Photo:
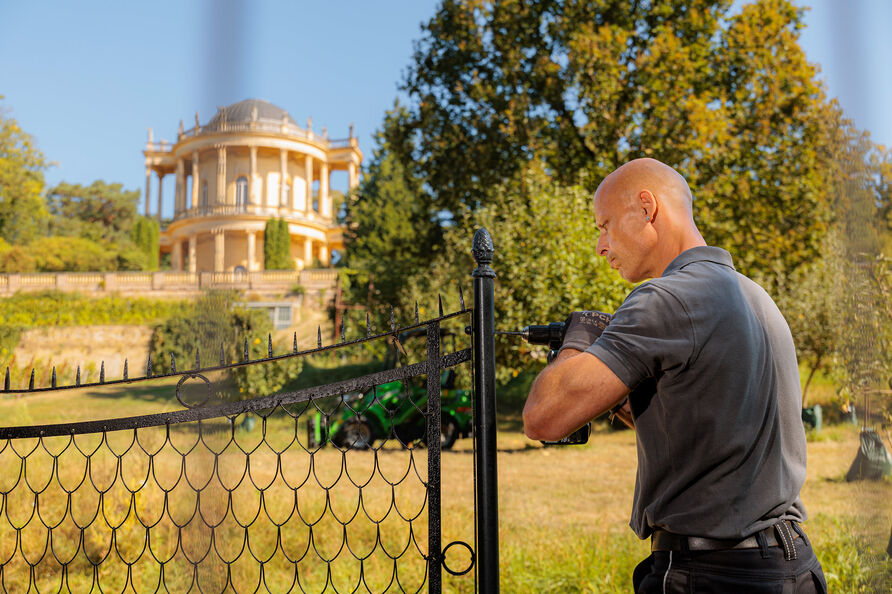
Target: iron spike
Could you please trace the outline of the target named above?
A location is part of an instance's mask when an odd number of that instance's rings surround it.
[[[321,348],[322,347],[321,326],[317,326],[317,348]]]
[[[273,356],[273,349],[271,339],[271,334],[268,334],[268,358],[272,358]]]
[[[460,307],[461,309],[465,309],[465,307],[463,293],[461,284],[459,283],[458,287],[459,291],[459,295]]]
[[[79,364],[77,367],[76,374],[76,381],[75,385],[80,387],[81,379],[81,372]]]
[[[9,392],[10,390],[10,374],[9,367],[7,366],[5,375],[4,386],[4,391]]]
[[[100,384],[105,382],[105,372],[104,361],[102,361],[101,364],[99,382]]]
[[[153,373],[153,367],[152,363],[151,352],[150,352],[147,358],[146,367],[146,377],[152,377]]]
[[[123,379],[126,380],[128,379],[128,359],[125,358],[125,360],[123,370]]]
[[[368,312],[366,312],[366,336],[367,338],[371,336],[370,318]]]
[[[200,369],[200,351],[199,347],[196,347],[195,354],[195,368],[196,370]]]
[[[439,317],[443,317],[444,313],[443,308],[443,304],[442,297],[439,293],[438,296],[438,303]]]
[[[341,342],[344,343],[345,341],[345,324],[343,320],[341,321],[340,336]]]
[[[249,358],[248,343],[247,338],[245,338],[244,341],[244,346],[243,357],[245,362],[249,362]]]
[[[56,386],[57,388],[57,380],[56,369],[54,365],[52,369],[51,383],[51,387],[55,388]]]
[[[173,352],[171,352],[170,355],[170,359],[171,373],[176,373],[176,366],[175,357]]]
[[[221,367],[225,365],[225,356],[224,351],[223,344],[222,341],[220,345],[219,358],[219,364]]]
[[[395,321],[395,315],[393,305],[391,305],[390,308],[390,327],[392,332],[396,330]]]
[[[293,346],[292,350],[293,354],[297,354],[298,353],[298,349],[296,333],[295,331],[293,334]]]
[[[419,312],[417,300],[415,302],[415,306],[414,319],[416,324],[420,323],[419,322]]]
[[[35,372],[33,368],[32,369],[29,382],[29,391],[31,391],[34,389],[35,379]]]

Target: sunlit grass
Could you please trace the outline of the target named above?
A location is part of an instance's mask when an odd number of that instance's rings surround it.
[[[206,591],[218,591],[228,584],[238,591],[365,591],[426,590],[427,504],[423,482],[427,477],[427,450],[389,446],[380,451],[306,450],[306,426],[280,411],[265,423],[259,422],[250,433],[225,419],[203,423],[200,437],[196,425],[153,428],[101,435],[22,440],[0,444],[0,492],[0,555],[5,589],[11,592],[27,591],[31,572],[40,591],[89,591],[97,578],[107,590],[155,591],[162,577],[170,591],[188,591],[194,580]],[[499,434],[500,575],[503,592],[629,592],[632,569],[649,551],[627,528],[637,460],[632,431],[613,432],[599,426],[589,445],[546,449],[511,430]],[[892,582],[892,565],[885,554],[892,515],[892,481],[848,483],[843,478],[858,448],[858,427],[846,424],[827,426],[809,444],[809,471],[802,497],[811,516],[805,527],[824,566],[831,592],[887,592]],[[154,396],[138,391],[117,397],[83,390],[0,399],[0,417],[5,425],[126,416],[179,408],[171,394]],[[462,440],[442,457],[442,545],[459,540],[474,544],[474,494],[471,440]],[[445,592],[473,592],[473,573],[455,578],[442,572]],[[458,570],[467,564],[466,553],[453,546],[446,562]]]

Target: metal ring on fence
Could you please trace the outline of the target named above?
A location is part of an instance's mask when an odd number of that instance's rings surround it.
[[[188,375],[183,375],[178,382],[176,388],[176,399],[186,408],[197,408],[206,404],[211,398],[211,386],[209,380],[204,376],[200,374],[190,374]],[[180,392],[181,386],[188,380],[194,378],[204,380],[207,390],[207,397],[202,401],[197,404],[188,404],[182,400]]]
[[[450,574],[454,576],[459,576],[467,574],[474,566],[476,561],[476,556],[470,545],[462,541],[453,541],[446,546],[441,553],[442,559],[441,563],[444,569]],[[462,571],[455,571],[448,567],[446,563],[446,552],[454,545],[460,545],[465,547],[468,551],[470,555],[470,562],[467,568]]]

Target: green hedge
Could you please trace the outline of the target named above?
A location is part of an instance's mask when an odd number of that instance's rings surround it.
[[[11,297],[0,299],[0,325],[24,328],[53,325],[60,326],[121,324],[149,324],[159,322],[184,309],[188,302],[177,300],[164,300],[145,298],[127,298],[116,295],[112,295],[95,298],[73,293],[49,291],[37,293],[20,293]]]

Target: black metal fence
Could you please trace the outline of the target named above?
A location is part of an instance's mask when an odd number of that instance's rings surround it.
[[[483,593],[498,591],[492,284],[492,244],[485,230],[475,235],[474,309],[466,308],[462,298],[456,311],[429,319],[398,328],[393,319],[387,332],[374,333],[367,322],[363,337],[323,347],[320,340],[313,349],[274,355],[271,341],[265,358],[250,361],[247,345],[240,363],[203,366],[198,359],[190,369],[154,376],[150,358],[141,377],[107,378],[103,366],[97,381],[58,385],[54,373],[49,387],[35,386],[33,372],[28,388],[12,386],[7,372],[2,394],[53,398],[62,417],[79,405],[79,394],[119,394],[145,386],[171,397],[151,401],[163,410],[138,416],[69,422],[0,426],[0,584],[4,591],[339,592],[442,591],[442,570],[461,575],[476,566],[476,584]],[[283,359],[307,357],[386,342],[400,349],[402,366],[309,388],[240,401],[228,399],[226,376],[234,367],[273,365]],[[473,418],[477,495],[476,543],[441,543],[441,447],[463,431],[460,399],[468,395],[452,385],[454,373],[473,360]],[[473,347],[443,349],[444,327],[458,328],[462,337],[469,321]],[[414,361],[401,346],[410,334],[424,337],[423,353]],[[461,568],[445,561],[444,552],[454,546],[468,550]]]

